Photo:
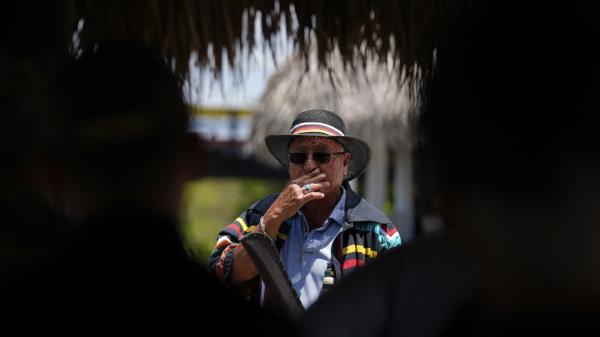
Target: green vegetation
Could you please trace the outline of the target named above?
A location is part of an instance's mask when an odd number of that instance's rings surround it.
[[[281,181],[239,178],[206,178],[189,184],[186,188],[183,199],[182,218],[183,224],[181,230],[189,250],[198,262],[205,263],[214,246],[217,233],[225,226],[233,221],[242,211],[253,203],[266,195],[280,191],[285,182]]]

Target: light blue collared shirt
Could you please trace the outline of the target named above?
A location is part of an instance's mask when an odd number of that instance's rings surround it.
[[[294,216],[288,220],[290,230],[281,252],[282,261],[293,285],[306,309],[318,299],[323,283],[324,274],[331,257],[331,247],[334,240],[341,230],[345,221],[345,207],[346,191],[342,186],[342,194],[337,204],[329,217],[321,227],[310,231],[307,221],[301,210]]]

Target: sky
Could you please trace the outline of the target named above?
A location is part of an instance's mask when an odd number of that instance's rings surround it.
[[[275,51],[274,57],[270,50],[265,48],[265,43],[262,38],[262,34],[260,26],[260,14],[258,14],[255,32],[256,45],[251,55],[245,47],[238,53],[236,63],[239,67],[234,70],[224,61],[222,74],[215,78],[213,73],[206,67],[202,68],[195,66],[193,56],[191,62],[192,66],[188,88],[192,88],[187,95],[188,102],[195,105],[210,107],[218,107],[250,109],[255,105],[266,88],[269,78],[276,70],[276,65],[282,64],[291,54],[293,50],[292,43],[286,36],[284,25],[281,29],[282,33],[277,35],[273,43]]]
[[[251,54],[246,47],[237,53],[236,68],[232,69],[226,61],[224,61],[221,74],[216,77],[209,67],[198,67],[195,63],[194,54],[190,61],[190,77],[184,89],[188,103],[199,107],[214,108],[226,108],[246,110],[253,110],[266,88],[269,79],[277,69],[277,65],[283,64],[293,51],[292,42],[286,36],[284,25],[280,29],[283,33],[277,35],[272,43],[274,47],[274,52],[265,48],[260,26],[260,14],[258,14],[255,32],[256,44]],[[207,139],[226,141],[234,140],[239,141],[247,141],[251,135],[251,119],[247,116],[234,119],[236,124],[232,124],[231,116],[196,116],[192,125],[193,129]],[[227,60],[224,55],[223,60]]]

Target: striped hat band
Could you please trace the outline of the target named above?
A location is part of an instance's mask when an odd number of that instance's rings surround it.
[[[329,136],[344,136],[344,133],[338,129],[330,125],[324,123],[312,122],[306,122],[304,123],[300,123],[294,126],[290,131],[290,135],[300,135],[308,133],[322,133]]]

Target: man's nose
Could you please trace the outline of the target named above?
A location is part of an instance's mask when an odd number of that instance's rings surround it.
[[[313,160],[312,154],[307,154],[307,158],[304,164],[304,169],[308,171],[312,171],[313,170],[318,166],[314,159]]]

